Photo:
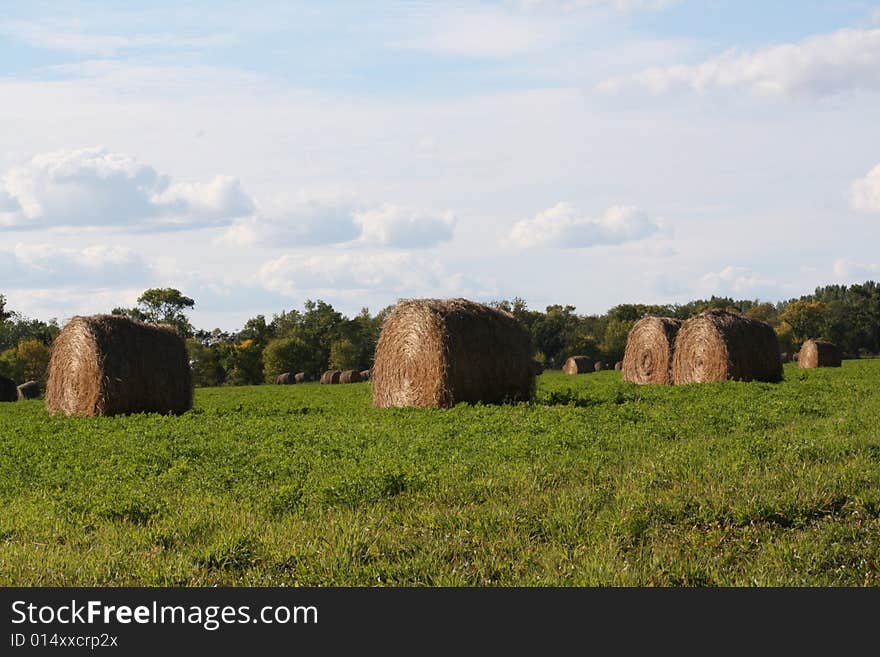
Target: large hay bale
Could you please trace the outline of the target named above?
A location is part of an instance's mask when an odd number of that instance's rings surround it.
[[[289,372],[287,372],[278,375],[275,380],[276,385],[289,385],[296,384],[297,382],[295,375]]]
[[[623,362],[621,361],[617,361],[614,366],[614,368],[617,372],[618,371],[622,370]]]
[[[50,414],[94,416],[147,412],[166,413],[182,413],[192,408],[193,392],[192,374],[185,342],[172,327],[147,325],[122,316],[99,315],[90,317],[74,317],[64,328],[55,340],[51,353],[46,390],[46,408]]]
[[[305,373],[303,372],[299,372],[294,375],[295,382],[298,383],[303,383],[308,381],[309,379]]]
[[[596,362],[594,366],[594,370],[597,372],[601,371],[605,369],[605,365],[603,361],[596,361]]]
[[[18,395],[16,385],[14,381],[4,377],[0,377],[0,402],[16,402]]]
[[[563,365],[562,370],[564,373],[572,375],[594,371],[594,364],[592,359],[586,356],[572,356],[567,359]]]
[[[367,369],[360,372],[360,376],[362,381],[370,381],[372,377],[372,371],[371,369]]]
[[[411,406],[448,408],[460,402],[499,403],[532,399],[535,388],[535,376],[532,361],[533,351],[529,334],[510,313],[463,299],[418,299],[399,302],[384,322],[377,346],[372,374],[373,405],[377,407]]]
[[[359,370],[346,370],[341,372],[339,379],[339,384],[344,384],[361,382],[362,380]]]
[[[340,383],[341,370],[328,370],[323,373],[320,380],[320,384],[336,384]]]
[[[675,347],[676,336],[681,326],[681,321],[673,318],[649,316],[636,321],[629,333],[621,368],[623,380],[634,384],[672,384],[671,369]]]
[[[42,392],[40,384],[36,381],[28,381],[22,384],[17,387],[17,400],[26,400],[38,398]]]
[[[676,338],[672,369],[673,383],[682,384],[729,380],[778,382],[782,379],[782,366],[778,339],[772,327],[767,322],[721,310],[712,310],[688,319],[681,327]]]
[[[840,350],[834,343],[823,340],[809,339],[803,343],[798,356],[798,363],[800,368],[835,367],[840,367],[842,359]]]

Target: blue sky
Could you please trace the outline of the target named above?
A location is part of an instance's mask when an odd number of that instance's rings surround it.
[[[365,305],[376,311],[402,297],[459,295],[481,300],[521,295],[535,308],[568,302],[587,314],[624,302],[672,302],[716,294],[775,300],[798,296],[821,284],[876,279],[880,273],[880,37],[880,2],[756,2],[665,0],[514,0],[497,2],[149,3],[0,3],[0,246],[0,289],[13,308],[37,317],[61,319],[130,304],[145,287],[174,285],[196,299],[195,325],[233,329],[258,312],[269,315],[319,297],[352,314]]]

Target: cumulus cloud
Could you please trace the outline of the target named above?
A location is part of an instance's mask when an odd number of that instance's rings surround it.
[[[0,228],[41,228],[55,226],[128,226],[147,225],[155,229],[189,227],[193,228],[228,222],[253,210],[253,203],[234,178],[219,176],[209,183],[172,183],[169,177],[127,155],[112,152],[100,147],[75,150],[65,150],[37,155],[24,165],[10,169],[0,179]]]
[[[880,264],[874,263],[860,263],[844,258],[839,258],[834,262],[833,269],[834,274],[838,279],[853,280],[861,280],[875,278],[880,274]]]
[[[680,65],[648,68],[635,75],[608,79],[599,85],[601,92],[614,93],[633,84],[658,94],[682,89],[703,92],[716,89],[747,90],[764,96],[819,97],[854,90],[880,90],[880,29],[844,29],[831,33],[811,36],[794,43],[781,44],[752,52],[731,49],[698,65]]]
[[[880,213],[880,163],[866,174],[866,176],[853,182],[850,187],[850,203],[853,210],[864,213]]]
[[[301,194],[295,198],[276,199],[254,215],[236,222],[220,238],[221,242],[236,246],[266,246],[289,247],[338,243],[355,240],[360,234],[360,228],[355,219],[356,206],[352,200],[344,195],[324,194],[313,195]]]
[[[348,197],[324,194],[317,196],[302,195],[294,200],[275,201],[273,208],[236,222],[220,238],[220,242],[236,246],[265,246],[290,247],[351,242],[358,240],[366,244],[392,247],[415,248],[429,247],[451,239],[456,219],[452,213],[423,211],[387,203],[367,209],[359,209],[354,200]]]
[[[416,210],[391,204],[385,204],[378,208],[356,213],[355,218],[361,227],[363,241],[386,246],[410,248],[428,247],[451,240],[456,220],[454,215],[450,212],[435,213]]]
[[[700,281],[702,289],[715,294],[731,294],[751,292],[765,284],[764,280],[754,272],[744,267],[728,266],[717,272],[711,272],[704,275]]]
[[[645,238],[658,232],[661,228],[659,224],[648,217],[645,212],[634,206],[611,206],[599,219],[580,216],[571,205],[565,202],[560,202],[555,205],[537,214],[534,218],[522,220],[516,223],[510,233],[509,238],[512,243],[524,248],[537,247],[581,248],[605,245],[616,245]]]
[[[149,267],[137,253],[125,247],[105,245],[94,245],[83,248],[66,248],[48,244],[25,245],[19,244],[11,249],[0,250],[0,278],[8,288],[20,289],[81,286],[105,288],[147,283],[153,278]]]
[[[263,265],[256,276],[265,289],[288,296],[297,296],[307,292],[331,291],[337,293],[353,291],[381,290],[385,296],[389,293],[410,295],[429,294],[453,294],[463,289],[464,281],[462,274],[450,274],[439,261],[430,260],[407,253],[395,252],[374,254],[350,253],[338,253],[329,258],[323,254],[306,255],[300,254],[286,254]]]

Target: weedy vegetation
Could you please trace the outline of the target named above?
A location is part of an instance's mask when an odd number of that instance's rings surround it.
[[[880,585],[880,361],[845,361],[842,368],[805,370],[787,364],[782,384],[730,382],[683,386],[639,386],[623,383],[618,370],[573,377],[552,371],[540,375],[535,401],[502,406],[460,404],[450,409],[372,408],[370,382],[333,387],[315,384],[198,389],[193,410],[179,416],[49,417],[40,399],[0,405],[0,585],[477,585],[686,585]]]

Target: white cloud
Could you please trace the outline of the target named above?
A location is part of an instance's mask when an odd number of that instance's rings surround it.
[[[601,9],[608,8],[623,12],[628,12],[640,10],[661,10],[679,4],[682,0],[520,0],[520,6],[526,9],[548,7],[558,7],[568,11],[581,8],[590,9]]]
[[[527,248],[535,247],[583,248],[604,245],[618,245],[623,243],[642,239],[658,232],[661,228],[659,224],[651,219],[641,210],[632,206],[612,206],[598,219],[579,216],[573,207],[564,201],[537,214],[534,218],[518,221],[509,234],[510,241],[519,246]]]
[[[355,240],[361,232],[355,218],[356,206],[353,200],[346,195],[333,192],[302,193],[294,197],[280,197],[271,200],[254,215],[233,224],[219,240],[223,243],[235,246],[261,246],[294,247],[337,243]]]
[[[32,245],[18,244],[14,248],[0,251],[0,279],[7,288],[22,289],[55,287],[61,289],[76,286],[111,288],[127,285],[148,283],[152,278],[150,268],[136,252],[126,247],[103,245],[94,245],[82,248],[68,248],[47,244],[36,244]]]
[[[834,274],[838,279],[853,280],[863,280],[877,277],[880,273],[880,264],[876,263],[858,263],[845,258],[839,258],[834,262],[833,269]]]
[[[637,85],[657,94],[682,89],[704,92],[715,89],[745,89],[760,95],[796,97],[819,97],[847,91],[864,90],[880,90],[880,29],[844,29],[831,33],[812,36],[795,43],[782,44],[747,53],[731,49],[700,64],[651,67],[633,76],[610,78],[598,86],[601,91],[614,93],[630,85]]]
[[[17,20],[0,21],[0,34],[37,48],[73,53],[83,55],[113,56],[123,51],[144,50],[162,50],[176,48],[192,49],[210,47],[229,43],[231,39],[225,36],[215,36],[185,37],[168,33],[158,33],[137,35],[107,34],[87,32],[70,25]]]
[[[378,208],[356,213],[355,217],[362,230],[362,241],[387,246],[410,248],[429,247],[452,239],[456,218],[451,212],[435,213],[416,210],[387,203]]]
[[[864,213],[880,213],[880,163],[866,174],[866,176],[853,182],[850,187],[850,203],[853,210]]]
[[[711,272],[704,275],[700,280],[700,288],[708,293],[717,294],[739,294],[753,292],[767,283],[762,278],[751,270],[743,267],[728,266],[718,272]]]
[[[450,274],[439,261],[426,259],[407,253],[387,253],[371,254],[331,252],[311,255],[287,254],[263,264],[256,277],[265,289],[288,296],[298,296],[309,293],[324,293],[344,294],[356,291],[380,290],[384,296],[397,295],[443,295],[454,294],[467,288],[462,274]]]
[[[558,26],[547,22],[498,10],[483,10],[463,11],[459,9],[451,13],[429,16],[430,31],[417,34],[397,44],[402,49],[480,58],[501,58],[529,51],[551,43],[558,38]]]
[[[145,224],[153,228],[172,227],[198,227],[215,223],[227,223],[235,217],[251,213],[253,206],[236,179],[220,175],[210,183],[171,183],[170,179],[127,155],[112,152],[100,147],[57,151],[34,156],[26,165],[12,168],[0,179],[0,189],[7,199],[0,198],[0,210],[7,209],[0,216],[0,227],[39,228],[54,226],[104,226]]]

